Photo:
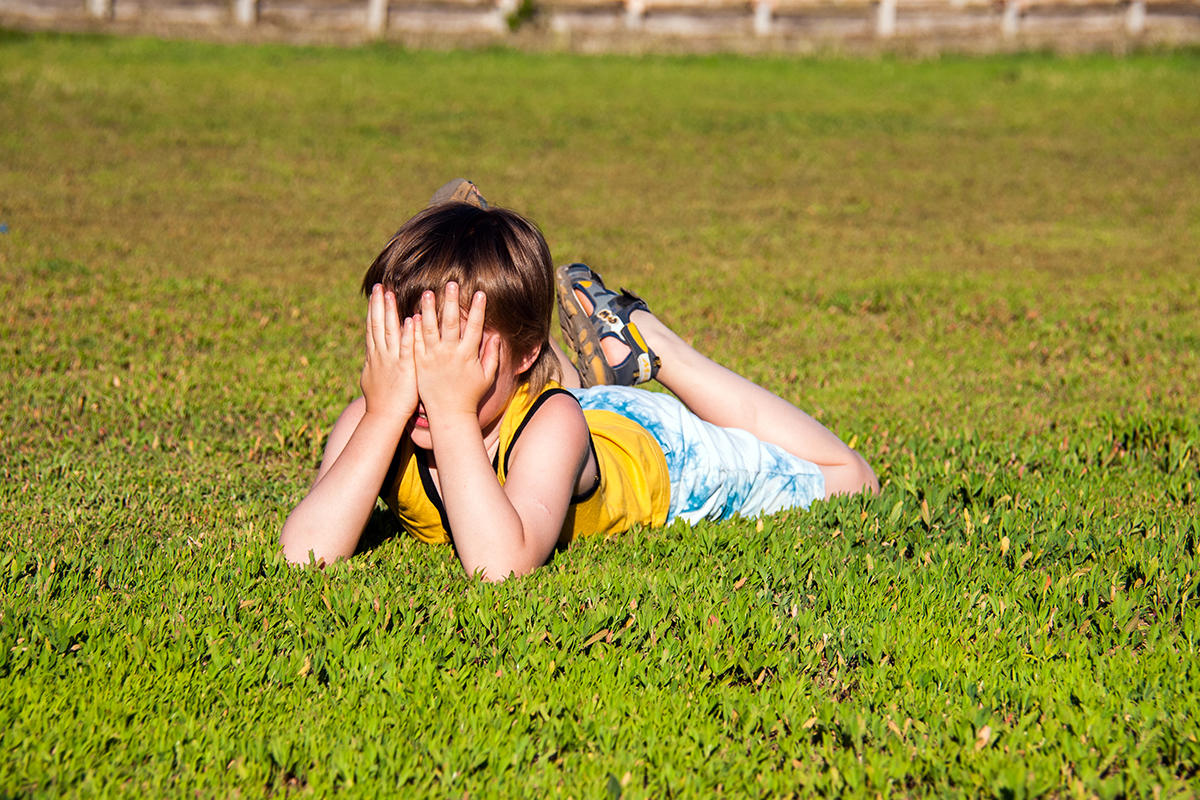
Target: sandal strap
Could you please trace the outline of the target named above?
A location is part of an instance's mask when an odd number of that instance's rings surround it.
[[[629,347],[630,353],[621,363],[611,366],[613,380],[620,385],[634,385],[652,380],[657,374],[661,361],[648,346],[636,324],[629,319],[634,310],[650,311],[644,300],[623,288],[617,293],[607,288],[596,273],[584,264],[573,264],[565,269],[565,276],[570,282],[570,287],[587,297],[592,307],[592,312],[588,316],[597,338],[615,337]]]

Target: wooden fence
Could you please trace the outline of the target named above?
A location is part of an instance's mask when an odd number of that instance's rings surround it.
[[[260,25],[313,31],[338,30],[366,38],[383,38],[397,32],[482,32],[502,36],[525,24],[558,33],[599,30],[618,35],[716,36],[733,34],[765,40],[785,36],[845,37],[880,40],[957,31],[1013,39],[1052,20],[1067,35],[1098,31],[1136,41],[1156,29],[1170,27],[1172,42],[1200,43],[1200,0],[0,0],[0,24],[19,24],[26,20],[53,28],[56,21],[88,21],[94,26],[159,22],[166,25],[224,27],[250,32]]]

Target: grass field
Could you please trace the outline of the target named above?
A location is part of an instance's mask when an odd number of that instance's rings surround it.
[[[1036,55],[918,61],[583,57],[498,51],[454,53],[255,47],[0,35],[0,740],[0,796],[466,796],[681,797],[807,794],[1176,797],[1200,792],[1199,423],[1200,324],[1200,51],[1066,59]],[[756,520],[645,531],[579,544],[530,577],[490,586],[464,578],[450,551],[409,542],[380,520],[377,547],[324,571],[288,568],[275,553],[280,523],[307,488],[330,425],[357,388],[363,308],[355,284],[392,232],[443,180],[460,174],[540,222],[559,261],[584,260],[640,294],[702,349],[812,411],[877,466],[883,492]]]

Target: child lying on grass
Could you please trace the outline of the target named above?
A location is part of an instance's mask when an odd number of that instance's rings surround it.
[[[612,292],[583,264],[553,269],[547,242],[535,226],[513,211],[488,206],[471,183],[457,180],[439,190],[430,206],[403,225],[367,271],[362,285],[369,298],[361,397],[351,402],[334,425],[314,485],[286,521],[280,538],[284,554],[294,562],[328,562],[353,554],[379,496],[409,532],[425,542],[451,542],[466,572],[494,580],[530,572],[576,536],[619,533],[634,527],[769,513],[838,494],[878,490],[877,478],[863,459],[818,422],[786,401],[702,356],[671,331],[633,294]],[[549,339],[556,293],[563,331],[579,363],[578,371]],[[656,378],[675,395],[651,392],[630,385]]]

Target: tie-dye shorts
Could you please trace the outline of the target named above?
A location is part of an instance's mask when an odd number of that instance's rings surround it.
[[[665,455],[670,479],[670,505],[667,520],[683,519],[691,523],[706,519],[719,521],[736,515],[751,517],[790,508],[806,508],[815,500],[825,497],[825,479],[817,465],[790,454],[776,445],[763,442],[747,431],[717,426],[699,419],[672,395],[618,385],[571,390],[584,409],[606,409],[638,422],[657,439]]]

